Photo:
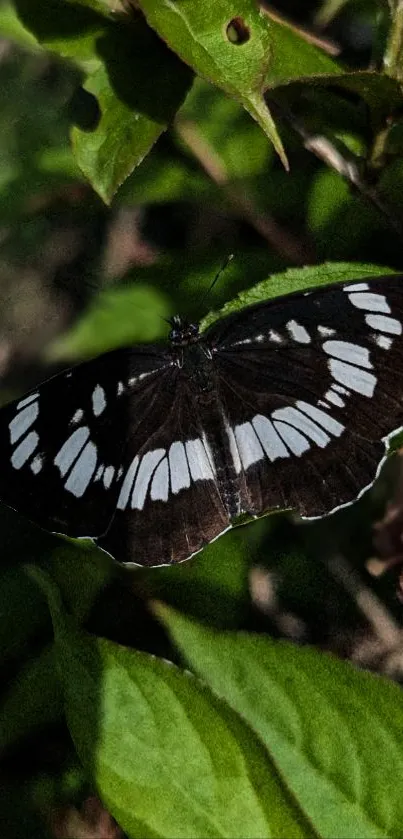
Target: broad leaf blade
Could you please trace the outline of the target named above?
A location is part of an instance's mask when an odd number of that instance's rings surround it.
[[[107,807],[131,837],[271,837],[294,837],[313,836],[312,832],[281,783],[258,739],[238,715],[189,674],[162,660],[77,631],[72,622],[63,612],[57,590],[49,577],[33,571],[46,589],[51,606],[56,638],[56,650],[65,696],[67,716],[71,733],[81,759],[94,780]]]
[[[403,780],[403,748],[401,735],[403,724],[403,707],[401,689],[387,680],[355,670],[351,665],[315,651],[253,635],[217,632],[201,626],[168,608],[159,606],[158,611],[177,646],[196,672],[250,724],[264,743],[303,810],[320,835],[333,839],[341,837],[375,839],[400,836],[403,817],[403,800],[400,793]]]

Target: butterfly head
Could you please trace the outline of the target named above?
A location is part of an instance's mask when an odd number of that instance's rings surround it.
[[[200,340],[199,328],[197,324],[190,323],[182,319],[179,315],[174,315],[169,321],[171,328],[169,335],[169,340],[173,347],[184,347],[197,342]]]

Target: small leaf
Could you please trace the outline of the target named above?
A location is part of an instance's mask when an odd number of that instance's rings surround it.
[[[318,266],[311,266],[304,268],[290,269],[282,273],[276,274],[241,293],[237,297],[226,304],[217,312],[210,312],[201,324],[201,330],[205,329],[217,319],[250,305],[274,298],[282,295],[339,282],[344,282],[365,277],[378,276],[394,273],[393,269],[382,266],[363,263],[341,263],[325,263]]]
[[[259,124],[272,142],[284,165],[288,165],[282,143],[263,95],[266,72],[271,60],[270,28],[266,19],[251,0],[241,0],[235,7],[232,0],[204,0],[203,4],[166,0],[140,0],[140,5],[149,23],[177,54],[199,74],[236,98]]]
[[[80,359],[89,358],[120,346],[155,340],[167,329],[163,319],[171,314],[168,302],[163,294],[150,286],[137,284],[131,286],[119,287],[102,291],[92,304],[90,309],[84,313],[68,333],[57,338],[46,350],[46,359],[53,361],[61,359]]]
[[[312,835],[267,758],[259,740],[239,717],[195,678],[169,663],[77,631],[63,611],[58,592],[51,578],[33,569],[33,573],[47,592],[54,622],[57,654],[64,691],[69,727],[80,757],[96,784],[104,803],[130,837],[265,837],[300,837]]]
[[[42,45],[77,63],[86,75],[85,88],[90,95],[95,97],[97,105],[90,130],[73,129],[73,144],[79,166],[105,202],[109,202],[121,184],[143,159],[161,133],[172,119],[183,100],[192,81],[192,74],[167,48],[154,34],[139,15],[118,17],[105,8],[100,14],[100,4],[65,3],[60,0],[16,0],[17,11],[25,27],[32,32]]]
[[[96,51],[102,60],[97,70],[89,74],[84,88],[96,97],[101,114],[99,122],[94,131],[73,130],[73,145],[80,168],[91,181],[103,199],[109,202],[121,184],[142,161],[160,135],[167,127],[183,100],[192,81],[192,74],[166,47],[140,17],[129,25],[114,25],[97,41]]]
[[[319,834],[334,839],[341,837],[373,839],[400,836],[403,817],[403,800],[401,794],[403,779],[403,747],[402,742],[403,712],[401,688],[385,679],[355,670],[351,665],[315,651],[253,635],[218,632],[199,625],[161,604],[157,612],[179,649],[196,672],[249,723],[264,743],[296,799]]]

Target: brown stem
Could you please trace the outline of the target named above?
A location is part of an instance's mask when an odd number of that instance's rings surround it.
[[[306,149],[314,154],[328,166],[336,171],[360,192],[367,202],[378,210],[401,240],[403,240],[403,223],[395,216],[374,185],[366,181],[362,173],[361,160],[357,158],[344,146],[343,153],[328,137],[319,134],[313,135],[308,132],[302,122],[294,116],[290,110],[276,101],[276,107],[284,119],[289,123],[302,139]]]

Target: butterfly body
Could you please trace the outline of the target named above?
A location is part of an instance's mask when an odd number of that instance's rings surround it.
[[[75,536],[91,536],[121,561],[155,565],[184,560],[230,527],[242,512],[256,516],[273,509],[295,508],[306,518],[324,515],[352,501],[374,481],[385,451],[384,439],[403,424],[403,280],[397,275],[315,289],[256,304],[217,321],[202,334],[196,325],[173,317],[168,343],[116,350],[59,375],[0,411],[0,498],[47,529]]]

